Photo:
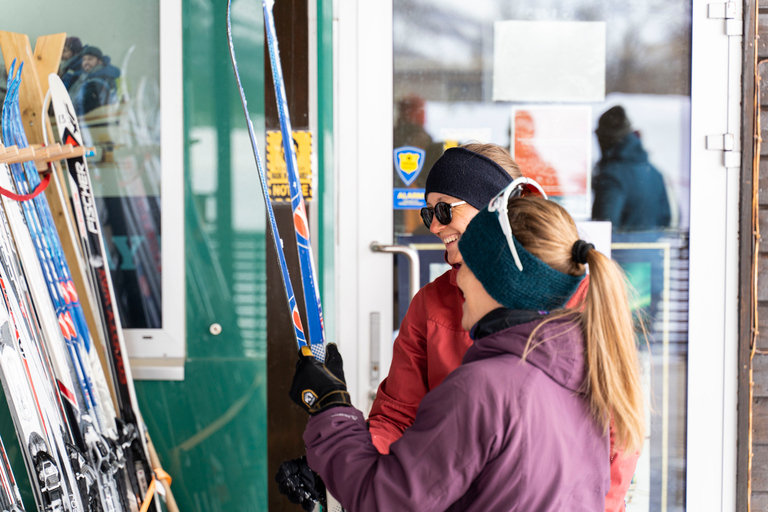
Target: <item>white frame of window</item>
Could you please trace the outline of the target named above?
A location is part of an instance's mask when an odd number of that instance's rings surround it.
[[[183,380],[186,351],[186,325],[185,308],[186,304],[184,238],[184,161],[182,4],[181,0],[159,0],[160,54],[161,155],[162,175],[161,179],[162,287],[162,329],[123,329],[134,379]]]

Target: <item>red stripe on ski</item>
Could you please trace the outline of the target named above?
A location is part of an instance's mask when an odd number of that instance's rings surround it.
[[[58,383],[59,390],[62,396],[63,396],[68,399],[71,403],[75,404],[76,403],[76,399],[74,395],[71,390],[68,389],[61,381],[57,381]]]
[[[294,224],[296,231],[305,239],[309,239],[309,228],[308,230],[306,215],[304,209],[304,205],[303,200],[296,209],[293,216]]]

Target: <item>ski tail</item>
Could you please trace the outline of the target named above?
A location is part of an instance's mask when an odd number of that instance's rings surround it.
[[[293,321],[296,341],[299,349],[307,344],[307,340],[297,306],[295,297],[274,213],[270,200],[265,176],[253,126],[248,109],[246,99],[238,69],[233,43],[231,23],[231,0],[228,0],[227,25],[227,33],[231,58],[243,108],[247,122],[247,126],[257,167],[270,226],[273,235],[275,248],[281,268],[282,279]]]
[[[119,441],[124,447],[127,460],[126,471],[131,483],[131,487],[139,502],[146,501],[159,510],[158,500],[148,493],[150,480],[154,476],[147,449],[143,422],[139,410],[131,371],[127,359],[126,348],[112,282],[107,263],[105,248],[87,162],[84,156],[66,159],[73,204],[80,235],[80,246],[86,264],[91,285],[98,299],[98,307],[112,379],[117,397],[118,407],[123,425],[119,424]],[[65,143],[82,147],[83,137],[69,94],[58,76],[53,72],[48,78],[51,99],[60,139]],[[42,220],[52,231],[55,226],[45,198],[39,196],[44,214]],[[62,274],[70,282],[71,273],[60,251],[59,258]],[[29,185],[36,186],[40,177],[34,173],[28,173]]]
[[[298,249],[304,298],[305,300],[310,348],[317,359],[321,361],[325,360],[325,336],[321,304],[318,287],[305,203],[302,191],[293,141],[293,135],[287,102],[272,8],[273,2],[263,1],[263,5],[266,33],[277,106],[281,128],[282,141],[288,178],[296,241]]]
[[[319,294],[316,284],[316,278],[303,195],[301,190],[293,145],[293,140],[285,97],[285,93],[278,53],[271,7],[265,0],[263,4],[269,49],[278,104],[285,157],[288,173],[295,233],[298,248],[303,288],[308,320],[310,348],[314,356],[322,362],[325,358],[325,338]],[[228,0],[227,23],[227,32],[231,59],[245,115],[262,188],[265,203],[270,219],[270,225],[279,259],[285,288],[297,332],[297,340],[299,347],[308,344],[306,338],[299,338],[298,334],[301,324],[280,238],[273,211],[263,168],[236,60],[232,35],[231,18],[231,0]],[[343,512],[343,507],[327,492],[328,511],[333,512]]]

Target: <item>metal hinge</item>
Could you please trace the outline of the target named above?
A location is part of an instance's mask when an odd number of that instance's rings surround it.
[[[725,31],[727,36],[739,36],[743,35],[743,17],[737,2],[733,1],[723,3],[714,3],[708,4],[708,18],[713,19],[725,19],[726,23]]]
[[[708,150],[723,151],[723,165],[727,168],[741,167],[741,151],[734,151],[735,145],[735,134],[727,133],[725,134],[712,135],[706,136],[706,149]]]

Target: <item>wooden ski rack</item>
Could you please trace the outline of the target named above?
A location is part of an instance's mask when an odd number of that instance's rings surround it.
[[[58,70],[66,36],[65,32],[38,37],[33,54],[28,35],[0,30],[0,51],[7,72],[14,58],[25,62],[19,98],[22,123],[31,147],[20,149],[16,146],[0,146],[0,163],[10,163],[28,161],[43,162],[47,169],[47,162],[53,162],[53,179],[45,191],[72,275],[90,332],[96,337],[101,337],[95,319],[96,312],[95,299],[90,292],[84,268],[84,263],[74,227],[67,222],[67,217],[74,218],[67,199],[64,175],[58,160],[90,153],[94,148],[74,148],[70,145],[53,144],[43,147],[43,130],[47,132],[48,140],[54,141],[52,129],[41,116],[44,98],[48,88],[47,76]],[[158,475],[165,475],[161,480],[165,490],[165,503],[169,512],[179,512],[170,485],[170,478],[162,469],[154,447],[147,431],[145,433],[151,464]],[[101,338],[95,345],[102,367],[109,368],[104,350],[105,341]],[[108,385],[114,404],[116,400],[114,388],[108,379]]]
[[[38,169],[42,168],[47,168],[47,163],[75,157],[87,155],[93,152],[93,148],[79,147],[74,147],[69,144],[63,145],[56,143],[49,146],[45,146],[37,144],[24,148],[19,148],[16,146],[4,146],[0,143],[0,164],[10,164],[34,161],[37,165]]]

